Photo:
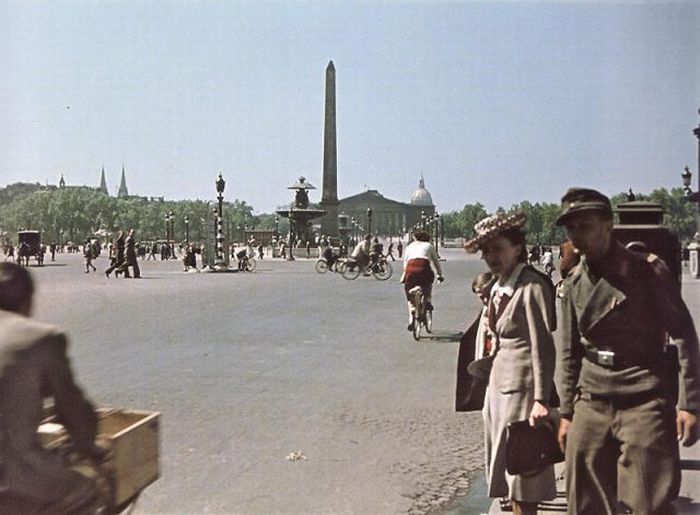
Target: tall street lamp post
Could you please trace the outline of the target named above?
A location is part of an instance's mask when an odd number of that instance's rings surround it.
[[[170,232],[171,238],[173,242],[171,250],[171,258],[175,258],[175,241],[176,241],[174,233],[174,214],[172,211],[169,213],[170,227]]]
[[[421,215],[420,213],[421,219],[420,224],[422,229],[425,229],[426,219],[426,215],[424,210],[421,210]]]
[[[166,241],[168,251],[170,247],[170,217],[169,213],[166,212],[165,217]]]
[[[367,208],[367,216],[368,230],[368,234],[372,234],[372,210],[371,208]]]
[[[440,257],[439,254],[439,215],[436,211],[431,219],[433,219],[433,223],[435,247],[438,258]]]
[[[277,216],[276,215],[274,220],[275,232],[275,240],[278,241],[279,239],[279,217]]]
[[[441,244],[444,248],[445,244],[444,221],[444,215],[440,214],[440,236]]]
[[[225,181],[220,173],[215,183],[217,192],[218,208],[216,219],[216,259],[214,263],[214,269],[223,269],[227,268],[224,258],[224,247],[223,224],[223,195],[225,188]]]
[[[189,220],[188,216],[186,216],[184,217],[185,229],[185,245],[188,246],[189,244]]]
[[[700,278],[700,233],[696,232],[691,242],[687,246],[689,253],[689,269],[691,276],[697,279]],[[700,211],[700,190],[693,192],[691,187],[692,175],[687,165],[683,174],[681,174],[687,201],[698,203],[698,208]],[[696,211],[696,229],[700,230],[700,222]],[[700,135],[700,130],[696,130]]]

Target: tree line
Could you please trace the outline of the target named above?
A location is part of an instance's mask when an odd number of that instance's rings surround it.
[[[665,211],[664,224],[671,228],[679,237],[683,241],[689,241],[697,230],[696,222],[697,204],[685,201],[685,194],[683,188],[674,188],[670,190],[659,188],[646,195],[636,195],[636,200],[644,200],[660,204]],[[522,211],[528,216],[525,228],[529,244],[559,244],[565,237],[563,228],[555,226],[555,222],[561,211],[559,204],[551,203],[532,203],[528,201],[523,201],[506,209],[500,206],[496,211],[500,213]],[[489,214],[481,203],[466,204],[462,210],[449,212],[444,214],[444,224],[445,236],[449,238],[471,238],[474,234],[473,228],[475,224],[484,218]],[[619,204],[628,201],[628,194],[620,193],[610,197],[614,208]]]
[[[215,203],[198,200],[164,201],[151,201],[140,198],[114,198],[90,188],[59,188],[40,190],[15,196],[10,202],[0,205],[0,230],[5,231],[10,237],[20,229],[42,230],[44,242],[56,241],[60,243],[79,242],[91,237],[101,230],[112,233],[118,229],[135,229],[140,240],[164,240],[166,236],[166,216],[172,214],[172,226],[175,241],[183,241],[187,229],[189,241],[203,241],[206,237]],[[557,244],[564,239],[564,230],[554,224],[561,207],[555,203],[523,201],[508,208],[498,207],[497,212],[523,211],[527,216],[526,230],[529,243]],[[684,241],[690,240],[696,230],[697,204],[685,201],[683,188],[668,190],[661,188],[636,198],[659,203],[666,212],[664,222]],[[282,235],[287,231],[286,219],[277,220],[274,214],[253,215],[253,206],[237,199],[232,202],[224,202],[223,229],[228,239],[241,240],[245,229],[278,229]],[[489,214],[482,203],[465,204],[463,209],[444,214],[444,231],[447,238],[472,237],[474,225]],[[627,200],[627,194],[621,193],[610,197],[614,207]],[[186,230],[185,218],[189,221]]]
[[[208,202],[200,200],[164,201],[150,201],[140,198],[114,198],[90,188],[60,188],[51,190],[42,190],[16,196],[8,203],[0,206],[0,228],[12,241],[16,232],[23,229],[42,230],[44,242],[78,243],[100,232],[112,233],[119,229],[136,229],[138,240],[166,240],[166,229],[176,241],[183,241],[187,232],[190,241],[205,241],[211,222],[212,212],[217,206],[216,202]],[[257,217],[253,216],[253,207],[244,201],[236,200],[231,203],[225,201],[223,223],[224,230],[230,238],[238,238],[246,227],[251,228],[257,224]]]

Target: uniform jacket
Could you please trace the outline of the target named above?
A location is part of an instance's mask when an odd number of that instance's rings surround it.
[[[114,244],[116,248],[116,258],[118,263],[124,261],[125,243],[124,236],[122,235],[115,240]]]
[[[573,401],[579,389],[592,394],[610,397],[623,397],[658,391],[661,396],[669,380],[663,352],[666,334],[670,335],[677,346],[681,372],[679,408],[700,412],[700,362],[697,336],[690,313],[682,299],[679,285],[663,262],[655,256],[631,252],[614,240],[597,281],[584,257],[563,285],[561,334],[557,356],[558,363],[557,386],[562,399],[561,415],[570,417],[573,413]],[[639,359],[640,364],[619,370],[602,367],[583,357],[586,348],[593,350],[606,350]]]
[[[126,261],[131,262],[129,263],[136,261],[137,257],[135,247],[135,239],[131,236],[127,236],[125,243],[125,251]]]
[[[70,476],[61,459],[43,449],[37,437],[37,429],[43,414],[44,397],[53,396],[57,415],[73,438],[77,450],[87,455],[93,454],[96,429],[96,416],[92,406],[74,382],[66,353],[67,341],[66,336],[56,328],[8,311],[0,310],[0,492],[6,490],[39,503],[53,502],[61,498],[69,487]]]
[[[539,273],[525,266],[515,283],[513,296],[496,322],[494,338],[497,350],[492,369],[490,385],[494,385],[500,393],[523,391],[534,387],[534,399],[549,404],[552,394],[553,379],[555,362],[555,352],[552,334],[556,327],[556,318],[553,289]]]

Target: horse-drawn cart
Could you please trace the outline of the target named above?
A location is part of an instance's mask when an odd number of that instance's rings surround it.
[[[37,261],[37,265],[42,266],[44,259],[44,247],[41,241],[41,232],[34,230],[24,230],[18,232],[18,249],[17,256],[20,264],[28,266],[30,257],[34,257]]]

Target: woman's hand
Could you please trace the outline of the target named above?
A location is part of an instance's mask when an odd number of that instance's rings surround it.
[[[530,414],[529,418],[529,422],[532,427],[536,427],[545,421],[549,417],[550,411],[548,407],[538,401],[535,401]]]

